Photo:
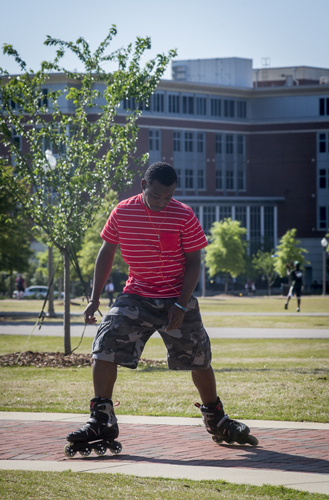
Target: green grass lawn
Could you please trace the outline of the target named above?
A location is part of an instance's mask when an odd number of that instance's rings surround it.
[[[118,474],[91,473],[55,472],[5,471],[0,471],[0,495],[3,500],[39,500],[43,498],[50,500],[59,500],[95,497],[99,500],[114,498],[118,500],[143,500],[147,499],[154,500],[194,500],[198,498],[204,498],[208,500],[308,500],[329,500],[329,495],[304,492],[279,486],[264,485],[260,487],[248,485],[231,484],[224,481],[200,481],[137,477]]]
[[[202,311],[227,312],[267,312],[280,313],[284,312],[285,297],[281,296],[275,296],[269,297],[265,296],[247,297],[239,297],[223,295],[219,295],[214,297],[198,298]],[[22,300],[6,299],[0,301],[0,312],[39,312],[43,304],[43,300]],[[315,312],[313,313],[329,312],[329,295],[325,296],[320,295],[318,296],[306,296],[302,297],[302,312]],[[86,299],[82,298],[72,299],[71,308],[71,312],[82,312],[86,306]],[[55,312],[63,312],[63,301],[55,301]],[[289,308],[292,312],[296,312],[296,299],[294,298],[290,301]],[[106,311],[108,299],[101,299],[100,309],[104,312]],[[45,310],[47,312],[47,304]]]
[[[219,296],[214,298],[199,299],[201,312],[203,316],[204,326],[209,327],[282,328],[292,328],[297,329],[302,328],[313,329],[311,328],[329,329],[329,316],[303,316],[296,314],[292,316],[285,315],[284,304],[285,300],[282,296],[268,297],[235,297]],[[19,301],[15,300],[1,300],[0,305],[0,333],[1,331],[1,321],[12,321],[19,322],[23,320],[21,316],[11,316],[1,317],[1,312],[11,313],[40,312],[44,302],[40,300]],[[301,313],[329,313],[329,296],[307,296],[302,299]],[[82,313],[87,302],[75,298],[71,307],[71,313]],[[54,318],[45,318],[45,323],[55,323],[62,324],[63,320],[61,316]],[[58,314],[63,313],[63,303],[55,300],[55,310]],[[101,299],[100,311],[105,314],[107,310],[107,299]],[[83,320],[82,316],[72,316],[71,322],[83,324]],[[38,317],[24,317],[24,321],[33,325]],[[293,298],[290,304],[289,312],[296,313],[296,305]],[[270,313],[274,316],[257,316],[256,313]],[[249,313],[247,316],[239,316],[235,313]],[[254,312],[255,316],[248,315]]]
[[[232,418],[299,421],[328,422],[329,408],[329,340],[322,339],[212,339],[213,362],[219,393],[225,405],[225,409]],[[1,368],[0,411],[23,411],[67,412],[88,413],[88,400],[92,395],[92,376],[90,367],[44,368],[14,366]],[[201,416],[193,404],[199,397],[191,381],[190,372],[170,371],[165,367],[155,367],[148,364],[135,370],[120,368],[114,396],[121,403],[117,410],[117,414],[148,415],[162,415],[193,417]],[[62,350],[62,339],[58,337],[31,337],[28,346],[29,350],[50,352]],[[151,339],[144,350],[143,357],[150,360],[166,360],[166,351],[161,339]],[[27,337],[1,335],[0,340],[0,353],[17,352]],[[90,353],[92,338],[84,339],[78,352]]]

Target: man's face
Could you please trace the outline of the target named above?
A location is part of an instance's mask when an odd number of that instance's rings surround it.
[[[177,184],[175,183],[170,186],[166,186],[155,180],[149,185],[144,178],[143,180],[142,178],[141,185],[143,192],[143,200],[146,207],[155,212],[158,212],[166,208],[173,196],[176,188]]]

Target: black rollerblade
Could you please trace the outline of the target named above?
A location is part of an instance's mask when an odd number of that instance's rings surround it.
[[[98,456],[104,456],[108,448],[114,454],[119,454],[122,450],[121,442],[115,441],[119,434],[119,429],[117,423],[117,419],[114,413],[113,404],[111,400],[97,397],[90,401],[90,408],[91,416],[85,425],[76,431],[69,434],[66,439],[70,442],[64,448],[64,454],[69,458],[74,457],[78,451],[82,457],[88,457],[93,449]]]
[[[212,438],[216,443],[221,444],[223,441],[229,444],[233,444],[235,442],[241,445],[248,444],[255,446],[258,444],[258,439],[250,434],[250,429],[243,423],[230,419],[224,412],[223,405],[218,397],[216,408],[210,408],[195,402],[195,406],[201,410],[204,424],[208,433],[212,434]]]

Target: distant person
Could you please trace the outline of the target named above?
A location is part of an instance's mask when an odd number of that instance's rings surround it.
[[[109,278],[105,286],[105,291],[109,300],[108,308],[110,308],[111,307],[113,303],[114,285],[112,281],[112,278]]]
[[[17,298],[18,300],[22,298],[24,295],[26,284],[24,278],[23,279],[22,275],[18,275],[15,281],[15,283],[17,291]]]
[[[295,293],[297,300],[297,312],[300,312],[301,295],[303,288],[303,274],[301,270],[299,261],[295,261],[293,264],[293,269],[291,269],[291,265],[287,264],[287,273],[291,280],[291,286],[287,296],[285,305],[285,309],[288,309],[288,305],[291,298]]]

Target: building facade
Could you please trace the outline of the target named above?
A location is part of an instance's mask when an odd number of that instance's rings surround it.
[[[165,161],[173,165],[177,172],[179,181],[175,197],[192,207],[207,234],[213,222],[229,217],[240,222],[247,229],[248,251],[252,254],[260,248],[267,250],[274,249],[285,232],[295,227],[302,247],[308,250],[307,259],[310,263],[306,275],[308,287],[315,281],[322,283],[322,248],[320,242],[329,228],[329,70],[318,68],[274,68],[252,69],[252,61],[248,59],[227,58],[193,61],[176,61],[172,63],[172,80],[162,80],[147,106],[130,100],[121,103],[117,119],[123,122],[128,111],[138,106],[143,106],[143,113],[138,122],[140,130],[138,144],[138,153],[149,152],[150,162]],[[64,75],[52,75],[51,85],[60,87],[66,84]],[[122,196],[127,197],[140,191],[140,174],[131,188]],[[70,109],[65,110],[66,103],[63,99],[63,111],[74,112]]]

